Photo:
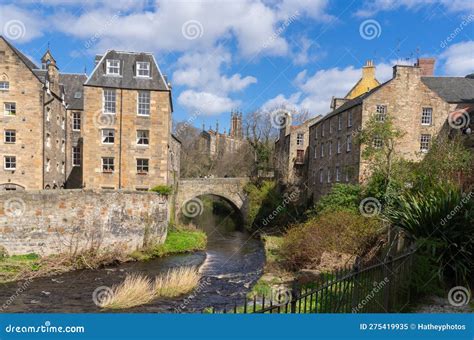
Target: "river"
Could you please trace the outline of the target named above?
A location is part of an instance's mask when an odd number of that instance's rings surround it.
[[[241,301],[261,275],[265,260],[264,250],[261,241],[252,237],[241,225],[235,214],[223,213],[220,209],[218,215],[207,207],[201,216],[192,222],[205,231],[208,236],[208,243],[206,251],[165,257],[143,262],[133,262],[92,270],[81,270],[48,277],[37,278],[30,282],[18,282],[0,285],[0,306],[9,301],[7,308],[3,308],[3,312],[17,313],[22,312],[46,312],[65,313],[98,312],[102,310],[94,304],[92,297],[94,290],[102,286],[111,287],[123,281],[127,274],[139,272],[152,278],[173,268],[183,266],[200,266],[201,282],[193,292],[174,299],[157,299],[148,304],[121,311],[127,312],[163,313],[178,312],[190,313],[197,312],[211,306],[221,309],[232,306],[235,301]],[[24,288],[21,293],[17,294],[18,288]]]

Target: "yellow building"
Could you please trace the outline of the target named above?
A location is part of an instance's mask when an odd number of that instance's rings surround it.
[[[362,69],[362,77],[347,94],[344,99],[352,99],[357,97],[362,94],[367,92],[381,84],[379,82],[375,77],[375,67],[372,61],[368,60],[365,65]]]

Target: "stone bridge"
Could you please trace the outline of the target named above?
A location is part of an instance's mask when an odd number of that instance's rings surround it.
[[[197,197],[207,195],[214,195],[224,199],[232,205],[237,210],[241,212],[244,220],[246,215],[246,196],[244,192],[244,186],[249,182],[249,178],[193,178],[191,179],[183,179],[179,180],[177,194],[175,199],[176,217],[181,214],[190,217],[195,217],[202,213],[203,207],[202,203]]]

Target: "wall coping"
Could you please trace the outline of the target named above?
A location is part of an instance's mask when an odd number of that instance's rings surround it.
[[[124,190],[113,190],[91,189],[57,189],[53,190],[28,190],[6,191],[0,191],[0,196],[8,196],[18,194],[49,194],[53,195],[58,194],[79,193],[80,192],[84,193],[101,194],[108,194],[117,193],[128,194],[147,195],[160,196],[165,197],[167,196],[154,192],[146,191]]]

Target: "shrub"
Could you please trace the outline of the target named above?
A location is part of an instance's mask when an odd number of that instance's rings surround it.
[[[361,190],[359,185],[343,184],[338,183],[333,186],[330,192],[326,195],[322,197],[316,205],[316,211],[319,212],[332,211],[343,210],[358,211],[358,207],[360,199],[360,192]]]
[[[112,294],[104,300],[100,307],[108,309],[124,309],[148,303],[154,298],[155,294],[151,280],[138,274],[132,274],[127,276],[122,283],[112,288]]]
[[[408,236],[417,241],[419,249],[423,252],[431,254],[438,264],[438,273],[441,278],[454,278],[457,284],[466,282],[473,271],[474,265],[474,204],[472,199],[473,193],[463,197],[461,190],[451,185],[435,186],[426,192],[419,192],[415,194],[407,194],[399,196],[392,207],[386,210],[385,214],[391,223],[405,231]]]
[[[149,191],[155,192],[162,195],[167,196],[171,195],[173,193],[173,189],[171,186],[163,185],[159,185],[154,187]]]
[[[179,268],[171,269],[164,275],[157,277],[155,281],[155,285],[154,289],[157,297],[175,297],[186,293],[190,291],[196,287],[199,282],[200,278],[198,271],[195,267],[181,267]]]
[[[368,218],[354,212],[339,210],[341,211],[327,212],[312,218],[305,223],[289,229],[284,238],[281,247],[281,254],[290,269],[295,270],[314,265],[319,263],[323,252],[330,251],[359,255],[364,254],[370,245],[376,240],[380,226],[380,221],[374,218]]]

